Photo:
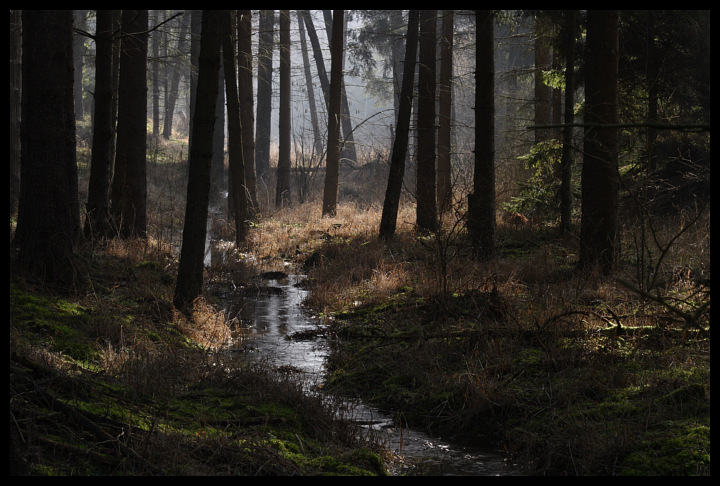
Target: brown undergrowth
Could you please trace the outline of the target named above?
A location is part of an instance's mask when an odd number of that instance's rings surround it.
[[[592,475],[617,474],[709,474],[710,346],[709,331],[709,219],[703,219],[690,237],[667,253],[657,269],[663,272],[663,286],[652,293],[663,298],[646,300],[634,287],[619,283],[634,279],[632,248],[622,255],[616,274],[609,276],[576,270],[577,244],[572,238],[555,236],[552,230],[536,226],[499,226],[499,257],[492,262],[481,263],[471,259],[463,234],[449,225],[438,235],[424,236],[413,232],[411,208],[405,207],[399,218],[401,229],[391,242],[383,242],[374,237],[379,216],[343,207],[337,219],[303,221],[308,210],[282,216],[297,223],[284,238],[266,236],[289,251],[296,245],[312,291],[308,305],[328,317],[331,332],[339,344],[330,361],[329,389],[360,397],[398,414],[402,421],[463,440],[503,447],[531,473]],[[667,239],[673,236],[670,224]]]
[[[288,208],[266,211],[254,221],[246,245],[235,249],[232,226],[221,209],[212,214],[213,249],[205,281],[211,286],[224,279],[240,285],[265,270],[305,273],[311,294],[306,305],[326,318],[324,331],[334,342],[326,388],[359,397],[396,413],[400,420],[457,439],[504,448],[531,474],[617,475],[710,475],[710,378],[710,211],[697,220],[678,214],[663,219],[651,238],[630,221],[620,237],[623,245],[617,272],[610,276],[577,271],[577,241],[531,221],[513,225],[498,217],[498,258],[484,264],[471,258],[460,213],[447,216],[438,235],[417,234],[413,204],[402,204],[396,237],[387,242],[377,239],[381,207],[367,202],[342,201],[334,218],[322,218],[318,200]],[[88,278],[80,295],[61,295],[11,269],[10,318],[10,422],[11,474],[382,474],[377,448],[357,428],[338,420],[319,402],[303,395],[296,385],[260,370],[224,361],[217,351],[228,338],[228,324],[208,293],[187,317],[174,312],[171,303],[183,206],[182,151],[149,167],[152,176],[149,238],[84,247],[81,260]]]
[[[187,316],[178,312],[171,306],[176,260],[165,244],[149,238],[135,241],[111,241],[83,248],[78,259],[87,278],[81,291],[69,293],[43,287],[39,282],[12,266],[10,284],[10,475],[385,475],[381,447],[356,425],[336,418],[336,411],[318,398],[306,396],[292,375],[278,375],[268,366],[247,363],[222,351],[231,335],[230,322],[209,298],[199,298]]]

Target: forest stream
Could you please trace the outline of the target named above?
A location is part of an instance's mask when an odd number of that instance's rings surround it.
[[[321,393],[325,362],[330,344],[326,338],[318,337],[297,339],[298,336],[317,336],[318,327],[322,325],[318,318],[311,316],[302,305],[309,292],[300,285],[304,276],[277,274],[264,274],[262,285],[263,291],[250,297],[239,298],[231,293],[224,298],[225,313],[237,322],[237,337],[226,351],[232,355],[238,354],[265,362],[277,370],[292,373],[301,378],[306,393]],[[432,437],[421,431],[397,426],[391,417],[356,400],[345,400],[342,408],[344,417],[360,422],[362,427],[372,428],[379,434],[398,459],[390,469],[393,475],[463,475],[474,476],[519,475],[521,471],[508,465],[504,452],[465,446],[439,438]]]

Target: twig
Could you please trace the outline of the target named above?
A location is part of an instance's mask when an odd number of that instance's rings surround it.
[[[531,125],[525,128],[530,129],[564,128],[564,127],[587,128],[651,128],[661,130],[677,130],[682,131],[686,130],[699,131],[710,131],[710,124],[694,123],[676,124],[654,123],[643,122],[645,123],[608,123],[604,124],[600,123],[567,123],[553,124]]]
[[[697,320],[710,305],[710,301],[706,301],[691,313],[686,312],[670,304],[667,300],[638,288],[628,282],[621,279],[617,279],[617,282],[644,298],[657,303],[681,317],[687,324],[696,329],[706,338],[710,337],[709,333]]]

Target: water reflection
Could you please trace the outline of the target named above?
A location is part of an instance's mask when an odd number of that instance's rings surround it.
[[[322,339],[292,339],[293,335],[316,334],[321,322],[309,315],[302,305],[309,292],[301,287],[302,276],[276,274],[265,274],[261,293],[238,301],[228,298],[226,312],[231,316],[236,316],[244,333],[230,348],[231,352],[243,353],[250,357],[265,361],[280,370],[290,370],[302,378],[305,389],[310,393],[317,393],[324,371],[325,359],[329,352],[327,342]],[[342,417],[354,420],[381,435],[397,458],[391,469],[395,475],[471,475],[475,476],[496,475],[519,475],[520,471],[510,466],[501,452],[468,447],[431,437],[422,432],[398,426],[391,417],[358,401],[343,401]]]
[[[243,328],[248,331],[244,339],[238,341],[230,348],[236,352],[244,352],[259,359],[268,360],[276,366],[290,366],[308,375],[308,378],[320,376],[323,371],[327,349],[324,343],[314,340],[292,340],[291,336],[305,332],[314,331],[318,325],[317,321],[305,314],[302,304],[308,293],[298,285],[300,276],[287,276],[283,278],[264,279],[265,286],[258,294],[234,303],[234,307],[225,310],[231,315],[235,315]]]

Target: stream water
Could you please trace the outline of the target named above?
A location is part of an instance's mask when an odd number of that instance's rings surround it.
[[[265,279],[262,283],[266,291],[240,300],[228,299],[225,310],[231,318],[237,318],[244,331],[242,339],[236,339],[227,352],[241,353],[254,359],[264,360],[275,368],[290,370],[302,377],[304,386],[308,393],[320,393],[326,358],[329,352],[328,342],[325,338],[299,339],[292,338],[305,333],[313,334],[322,323],[308,313],[302,306],[309,292],[298,285],[303,276],[277,276]],[[358,401],[346,403],[344,417],[358,421],[362,426],[374,429],[398,458],[392,469],[392,473],[398,475],[467,475],[471,476],[520,475],[520,470],[509,465],[503,452],[465,446],[428,435],[421,431],[396,426],[391,417]]]

